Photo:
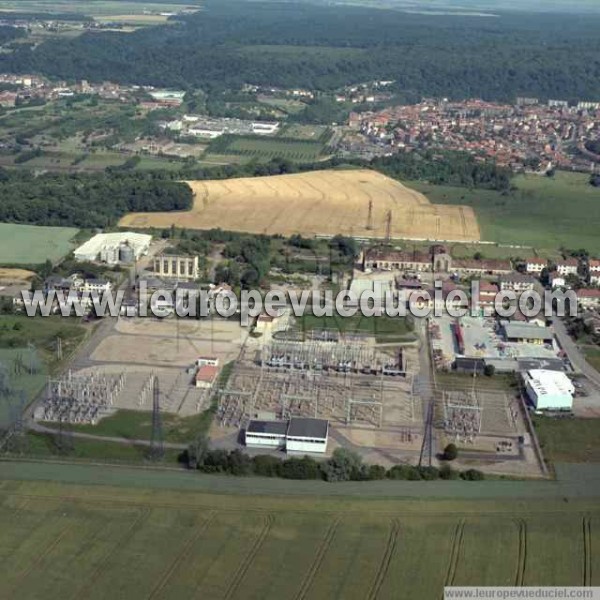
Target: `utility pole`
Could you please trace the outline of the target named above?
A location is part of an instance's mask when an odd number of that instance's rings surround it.
[[[386,225],[385,238],[385,242],[389,244],[391,240],[391,233],[392,215],[392,211],[391,209],[387,211],[386,218]]]
[[[368,209],[368,213],[366,229],[369,230],[369,231],[373,229],[373,200],[369,199]]]

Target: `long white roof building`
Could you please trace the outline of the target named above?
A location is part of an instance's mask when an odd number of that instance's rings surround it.
[[[79,261],[94,261],[98,259],[105,250],[109,249],[117,249],[122,245],[127,244],[133,249],[136,259],[148,252],[149,246],[152,239],[151,235],[132,232],[116,232],[112,233],[107,233],[97,234],[74,251],[75,259]]]

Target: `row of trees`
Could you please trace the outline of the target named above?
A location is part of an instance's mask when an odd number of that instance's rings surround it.
[[[470,481],[483,480],[485,475],[478,470],[470,469],[463,471],[454,470],[447,463],[440,468],[434,467],[418,467],[410,465],[396,465],[388,469],[380,465],[366,465],[358,454],[344,448],[337,448],[330,458],[320,461],[308,456],[300,457],[291,457],[284,460],[272,455],[259,455],[251,457],[238,449],[229,451],[221,449],[209,450],[204,440],[193,445],[181,455],[181,459],[189,468],[196,469],[205,473],[228,474],[238,476],[256,476],[303,480],[323,480],[331,482],[381,480],[385,479],[398,480],[452,480],[461,479]]]

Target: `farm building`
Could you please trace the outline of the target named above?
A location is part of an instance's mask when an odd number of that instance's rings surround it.
[[[289,453],[326,453],[329,424],[327,420],[322,419],[293,417],[288,421],[273,421],[251,420],[246,428],[245,437],[245,444],[249,447],[268,447],[285,449]]]
[[[100,260],[109,264],[117,264],[121,262],[128,263],[138,259],[143,255],[147,254],[152,237],[150,235],[131,232],[119,232],[115,233],[109,233],[97,234],[74,251],[74,256],[77,261],[84,262],[82,261],[91,262]]]
[[[571,410],[573,401],[574,389],[573,384],[566,374],[556,371],[541,369],[534,369],[524,373],[523,378],[528,397],[538,410]]]

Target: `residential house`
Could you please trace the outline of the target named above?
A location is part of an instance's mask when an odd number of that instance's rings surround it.
[[[562,287],[566,287],[566,282],[564,277],[557,272],[552,272],[549,276],[549,282],[552,289]]]
[[[584,309],[589,309],[596,308],[600,307],[600,289],[594,288],[584,288],[577,290],[576,294],[579,306]]]
[[[528,258],[526,261],[526,272],[530,274],[537,275],[541,273],[543,269],[547,267],[547,260],[539,258]]]
[[[559,274],[563,276],[572,275],[577,275],[579,265],[579,261],[575,258],[568,258],[556,262],[556,270]]]
[[[530,275],[518,273],[512,273],[510,274],[501,276],[499,279],[499,286],[501,291],[512,291],[520,293],[534,289],[537,280]]]

